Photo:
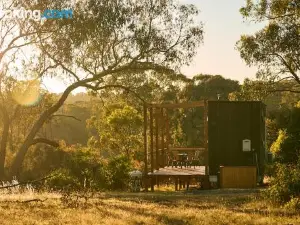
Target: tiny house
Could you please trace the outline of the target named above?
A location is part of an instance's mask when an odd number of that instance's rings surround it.
[[[255,171],[255,178],[257,182],[261,182],[263,178],[266,153],[266,132],[265,125],[266,107],[262,102],[256,101],[208,101],[208,154],[209,176],[219,176],[219,181],[227,183],[226,187],[241,187],[244,179],[245,183],[249,183],[249,179],[253,180],[253,171]],[[245,172],[247,167],[249,168],[249,176],[244,176]],[[229,178],[232,179],[231,184],[227,182]],[[225,182],[225,177],[229,177]],[[231,177],[228,173],[232,173]],[[241,170],[244,172],[237,172]],[[230,167],[230,169],[225,169]]]

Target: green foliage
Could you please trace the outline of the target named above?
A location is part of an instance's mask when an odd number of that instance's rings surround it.
[[[109,187],[114,190],[123,190],[127,188],[128,188],[129,182],[129,173],[132,169],[132,165],[129,159],[125,156],[119,156],[112,158],[108,163],[107,168]]]
[[[30,79],[41,80],[48,78],[60,78],[69,85],[60,97],[36,115],[30,125],[26,127],[24,136],[18,151],[14,154],[14,158],[10,170],[11,176],[19,175],[26,155],[31,145],[36,142],[35,138],[41,136],[40,132],[44,126],[64,104],[68,96],[77,88],[86,88],[94,93],[101,90],[117,88],[129,92],[133,89],[148,85],[151,80],[145,79],[145,74],[156,75],[152,80],[157,80],[161,77],[174,76],[183,65],[188,65],[197,52],[198,46],[202,43],[203,37],[202,24],[197,21],[198,9],[193,5],[189,4],[185,5],[173,0],[157,1],[150,1],[146,0],[134,1],[121,0],[101,1],[90,0],[86,1],[55,1],[46,0],[26,3],[26,8],[31,9],[43,10],[49,8],[72,8],[76,15],[70,20],[48,20],[38,26],[34,20],[19,21],[11,20],[0,20],[2,42],[1,40],[0,67],[6,68],[1,71],[1,77],[10,74],[19,75],[22,80]],[[20,1],[8,1],[5,7],[24,7],[24,3]],[[21,48],[27,46],[30,50],[25,60]],[[0,157],[0,166],[4,167],[4,157]],[[86,136],[73,142],[84,142]],[[126,150],[130,156],[131,146],[127,146]],[[78,130],[78,126],[71,126]]]
[[[91,112],[89,102],[77,102],[74,104],[65,104],[56,114],[57,116],[52,117],[44,127],[44,131],[50,139],[54,139],[65,140],[69,144],[77,144],[86,145],[88,138],[88,133],[86,129],[86,120],[91,117]]]
[[[264,192],[264,196],[273,202],[276,203],[284,204],[292,200],[293,201],[293,197],[299,197],[300,195],[300,160],[299,160],[297,165],[296,165],[278,164],[280,163],[275,164],[275,170],[272,178],[271,179],[270,187],[266,190]]]
[[[53,178],[49,181],[48,185],[52,188],[59,189],[67,189],[65,188],[79,189],[89,188],[96,189],[102,189],[107,187],[106,172],[105,163],[98,155],[93,149],[76,146],[72,146],[74,147],[69,147],[62,150],[64,153],[64,157],[62,158],[60,168],[56,169],[53,173]]]
[[[93,149],[86,148],[82,148],[78,147],[75,151],[71,152],[70,157],[67,157],[64,163],[70,171],[73,176],[77,177],[83,187],[86,187],[93,186],[95,182],[98,182],[95,180],[96,174],[96,173],[102,171],[98,169],[102,167],[103,167],[101,160],[92,150]]]
[[[229,100],[234,101],[260,101],[265,100],[268,94],[266,87],[266,83],[264,82],[258,81],[254,81],[249,79],[245,79],[243,85],[241,85],[240,90],[232,92],[229,96]]]
[[[269,177],[273,176],[274,173],[275,175],[276,164],[272,163],[273,162],[269,162],[265,164],[264,171],[264,175]]]
[[[189,81],[185,85],[180,93],[179,92],[180,101],[184,102],[188,101],[211,100],[229,100],[229,93],[239,90],[240,87],[238,81],[233,80],[224,78],[220,75],[214,75],[200,74],[195,76]],[[174,145],[185,146],[203,146],[204,142],[203,115],[203,108],[194,108],[183,110],[184,109],[175,110],[170,112],[171,121],[172,137]]]
[[[273,118],[273,120],[269,118],[266,118],[265,122],[266,124],[267,138],[266,136],[267,142],[267,144],[266,142],[268,148],[272,146],[272,144],[276,141],[278,137],[277,138],[278,134],[278,128],[275,120]],[[271,148],[270,151],[272,152]]]
[[[282,79],[287,80],[294,80],[294,86],[288,90],[299,92],[299,86],[295,85],[300,83],[300,78],[299,74],[300,70],[300,62],[299,53],[300,45],[299,36],[300,14],[300,6],[299,1],[293,0],[258,0],[260,1],[247,0],[246,6],[241,9],[242,15],[246,18],[260,22],[268,20],[267,25],[261,30],[252,35],[242,35],[237,44],[237,46],[241,56],[248,65],[254,65],[259,66],[259,70],[257,76],[263,80],[274,81]]]
[[[278,136],[277,140],[272,144],[271,148],[271,152],[275,155],[275,159],[280,162],[285,163],[290,163],[295,164],[297,163],[297,159],[300,154],[300,119],[300,109],[298,108],[293,108],[289,110],[288,111],[288,117],[280,123],[282,123],[286,126],[284,130],[280,130]]]
[[[300,210],[300,197],[292,197],[294,198],[290,198],[292,199],[284,205],[285,208],[289,210]]]
[[[101,149],[101,155],[105,157],[109,157],[113,156],[117,154],[126,154],[127,158],[138,156],[142,148],[143,141],[142,132],[142,119],[141,112],[125,103],[121,102],[111,103],[111,102],[104,108],[100,108],[96,110],[95,115],[88,120],[88,126],[91,130],[95,129],[96,132],[88,143],[93,144]]]
[[[210,100],[217,100],[219,94],[219,100],[228,100],[229,94],[235,91],[238,91],[240,88],[238,81],[224,78],[220,75],[210,75],[200,74],[195,76],[194,76],[192,80],[188,82],[186,86],[183,90],[181,94],[183,99],[186,100],[192,101],[205,100],[203,99]]]
[[[108,116],[107,121],[109,125],[111,125],[114,130],[121,129],[125,126],[126,128],[124,128],[125,130],[129,124],[130,124],[138,127],[142,125],[142,117],[139,113],[138,115],[138,111],[132,107],[127,105],[125,105],[124,108],[115,110]]]
[[[98,190],[108,189],[113,190],[122,190],[126,189],[129,183],[129,173],[132,168],[132,162],[125,156],[118,156],[105,160],[99,157],[99,153],[96,152],[95,149],[77,146],[66,147],[62,150],[64,154],[63,155],[60,166],[53,171],[51,179],[47,180],[47,186],[52,189],[61,190],[83,190],[87,189]]]
[[[272,145],[270,149],[270,150],[275,156],[279,154],[282,150],[282,146],[283,144],[287,139],[288,138],[286,130],[279,130],[279,133],[277,139]]]
[[[71,173],[69,169],[61,168],[62,169],[58,169],[51,174],[51,178],[47,180],[46,185],[48,187],[51,189],[58,190],[74,190],[78,189],[79,190],[82,188],[80,184],[80,181],[75,176],[71,175]]]

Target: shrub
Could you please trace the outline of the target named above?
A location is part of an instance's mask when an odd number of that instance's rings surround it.
[[[109,179],[109,183],[110,189],[115,190],[123,190],[128,188],[129,182],[129,173],[132,168],[132,166],[131,161],[127,158],[129,157],[122,156],[119,156],[112,158],[108,163],[107,167]]]
[[[277,164],[270,163],[266,163],[264,169],[264,175],[270,177],[274,174],[275,174],[275,165]]]
[[[62,166],[53,172],[53,177],[47,181],[47,186],[52,189],[59,190],[77,190],[89,188],[95,190],[107,189],[114,190],[124,190],[128,188],[129,182],[129,173],[132,167],[132,162],[125,156],[119,156],[109,159],[107,162],[98,156],[93,149],[74,146],[72,148],[66,149],[66,153],[62,162]]]
[[[96,188],[102,184],[103,184],[106,179],[106,174],[104,173],[105,169],[105,166],[103,160],[94,153],[93,149],[87,148],[80,148],[75,151],[71,153],[70,157],[69,157],[65,160],[65,164],[70,171],[71,175],[75,177],[79,180],[81,187],[86,188],[92,188],[90,187]]]
[[[286,203],[284,207],[289,210],[300,210],[300,198],[298,197],[292,197],[290,201]]]
[[[105,189],[116,190],[123,190],[127,188],[129,183],[129,173],[132,167],[132,162],[125,156],[119,156],[105,160],[100,157],[100,150],[92,147],[83,147],[79,145],[68,146],[64,145],[54,151],[52,151],[50,155],[55,159],[54,169],[49,166],[43,168],[43,163],[45,160],[45,156],[39,158],[41,162],[38,162],[38,168],[40,168],[41,172],[37,171],[38,175],[34,178],[34,172],[36,169],[31,169],[32,166],[28,166],[25,174],[28,180],[33,180],[45,176],[45,174],[49,174],[49,170],[53,172],[51,178],[46,181],[46,188],[57,190],[77,190],[86,189],[101,190]]]
[[[291,164],[297,164],[297,160],[299,155],[300,155],[300,108],[294,108],[289,111],[288,121],[287,119],[284,123],[283,122],[285,129],[279,130],[279,133],[277,139],[272,145],[270,151],[274,154],[275,158],[275,161],[282,163]]]
[[[58,169],[51,174],[51,178],[46,181],[46,183],[47,187],[48,187],[55,190],[72,190],[76,189],[80,187],[80,183],[78,179],[70,173],[70,170],[65,168],[61,168],[59,169]]]
[[[74,189],[78,190],[87,188],[94,189],[102,189],[107,188],[107,182],[106,163],[97,155],[93,149],[80,147],[81,146],[74,146],[64,150],[66,153],[60,167],[53,172],[53,176],[47,183],[49,188],[60,189]]]
[[[264,192],[264,195],[273,202],[276,203],[284,204],[290,201],[294,198],[296,198],[300,196],[300,159],[297,165],[289,165],[277,163],[275,164],[274,175],[271,179],[270,187]]]

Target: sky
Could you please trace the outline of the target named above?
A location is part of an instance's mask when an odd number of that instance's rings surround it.
[[[193,4],[197,6],[200,11],[197,21],[204,23],[204,43],[199,47],[197,56],[194,59],[190,66],[182,68],[182,72],[189,77],[202,73],[203,74],[221,75],[228,78],[240,81],[242,83],[245,78],[255,78],[257,67],[248,67],[240,57],[239,52],[235,49],[235,45],[242,34],[252,34],[262,28],[263,24],[258,24],[246,22],[244,20],[239,12],[240,8],[245,5],[246,0],[178,0],[182,3]],[[49,85],[46,85],[48,90],[54,92],[62,92],[66,86],[60,81],[52,81],[50,82],[45,82]],[[75,91],[78,92],[83,91],[83,88]]]
[[[199,17],[196,18],[204,23],[204,44],[198,49],[198,53],[190,66],[183,68],[182,72],[190,77],[200,73],[207,74],[217,74],[222,75],[227,78],[235,79],[241,82],[247,77],[251,78],[255,78],[257,67],[248,67],[240,57],[239,52],[235,49],[235,45],[242,34],[252,34],[259,30],[263,27],[263,24],[258,24],[246,22],[244,20],[239,12],[240,8],[245,5],[246,0],[179,0],[182,2],[196,5],[200,11]]]

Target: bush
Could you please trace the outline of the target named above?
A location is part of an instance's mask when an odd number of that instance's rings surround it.
[[[108,163],[107,170],[108,170],[109,180],[108,178],[110,189],[115,190],[124,190],[128,188],[129,182],[129,173],[132,168],[132,166],[131,162],[127,157],[123,156],[119,156],[111,159]]]
[[[106,165],[105,161],[98,156],[93,149],[76,146],[66,148],[64,149],[65,153],[60,168],[56,169],[52,174],[53,176],[47,183],[49,188],[62,190],[69,189],[78,190],[87,188],[94,189],[103,189],[107,188],[107,174]]]
[[[46,188],[56,190],[79,190],[86,189],[101,190],[105,189],[116,190],[123,190],[127,189],[129,182],[129,173],[132,167],[132,162],[125,156],[119,156],[105,160],[100,157],[100,150],[92,147],[83,147],[79,145],[67,146],[62,144],[59,148],[49,151],[40,151],[41,155],[36,157],[35,163],[27,161],[26,170],[22,175],[28,180],[38,179],[44,177],[50,173],[52,174],[51,178],[46,181]],[[38,154],[38,151],[33,151],[34,155]],[[138,168],[138,164],[134,166]]]
[[[80,148],[75,151],[71,153],[70,157],[65,160],[65,165],[69,170],[72,176],[76,177],[79,181],[81,187],[86,188],[91,188],[98,189],[105,188],[107,182],[106,166],[104,161],[97,155],[93,149],[87,148]]]
[[[275,158],[275,161],[282,163],[289,164],[297,164],[297,160],[299,155],[300,155],[300,108],[292,108],[289,114],[288,120],[284,122],[285,126],[285,129],[283,129],[279,130],[279,133],[277,139],[272,145],[270,151],[274,154]]]
[[[132,165],[131,161],[126,156],[117,156],[106,161],[102,159],[96,154],[94,149],[77,146],[74,146],[64,150],[66,154],[64,156],[61,166],[52,173],[53,177],[47,181],[47,187],[56,190],[77,190],[89,188],[89,189],[98,190],[108,189],[113,190],[123,190],[127,189],[129,182],[129,172],[131,171]]]
[[[46,186],[52,189],[57,190],[74,190],[80,188],[80,184],[79,180],[75,177],[71,175],[70,170],[65,168],[62,168],[55,171],[51,174],[51,178],[46,181]]]
[[[289,202],[290,201],[294,201],[293,198],[296,198],[300,196],[300,159],[297,165],[289,165],[277,163],[275,164],[274,175],[271,179],[270,187],[264,192],[265,197],[266,197],[270,200],[275,203],[285,204]]]
[[[289,210],[300,210],[300,198],[298,197],[295,198],[294,196],[290,201],[286,203],[284,207]]]
[[[270,177],[274,174],[276,173],[275,170],[276,164],[272,163],[266,163],[264,167],[264,175]]]

